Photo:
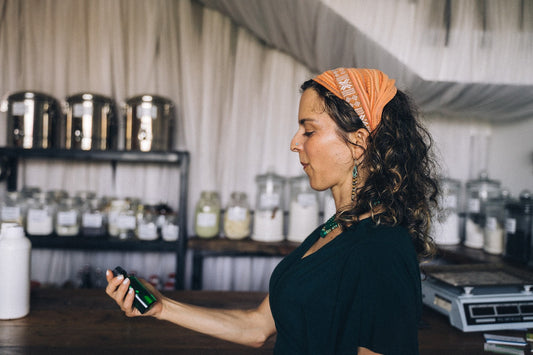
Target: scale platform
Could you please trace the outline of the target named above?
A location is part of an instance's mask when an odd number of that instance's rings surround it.
[[[422,266],[423,277],[422,286],[423,303],[433,309],[449,317],[451,325],[465,332],[512,329],[533,328],[533,273],[501,264],[465,264],[461,265],[433,265]]]

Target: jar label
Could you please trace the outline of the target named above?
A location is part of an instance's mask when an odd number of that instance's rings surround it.
[[[1,211],[1,217],[2,221],[15,221],[19,219],[20,217],[20,207],[4,206]]]
[[[156,223],[143,223],[138,225],[138,235],[139,239],[144,239],[149,240],[156,239],[157,237],[157,228],[155,224]]]
[[[201,227],[211,227],[216,226],[217,222],[217,215],[213,213],[200,212],[197,216],[197,225]]]
[[[150,103],[142,103],[141,105],[137,106],[136,112],[137,116],[137,118],[142,119],[140,118],[148,117],[153,119],[157,118],[157,106],[155,106]]]
[[[505,228],[506,232],[511,234],[515,234],[516,232],[516,219],[512,218],[508,218],[506,219]]]
[[[280,195],[276,193],[267,194],[265,193],[260,195],[260,208],[265,209],[269,209],[274,208],[279,206],[280,202]]]
[[[446,195],[444,199],[444,208],[446,209],[450,209],[455,210],[457,207],[457,196],[453,195]]]
[[[179,226],[171,224],[168,224],[162,227],[162,238],[166,241],[174,241],[178,239],[179,233]]]
[[[28,222],[39,222],[51,218],[48,214],[46,210],[38,209],[30,209],[29,208],[27,216]]]
[[[28,113],[29,113],[30,109],[28,104],[27,106],[24,101],[20,101],[22,102],[14,102],[12,106],[12,114],[15,116],[22,116]]]
[[[50,235],[53,231],[53,219],[51,215],[49,215],[48,211],[41,209],[29,209],[27,216],[27,230],[28,234],[35,235]]]
[[[242,207],[237,206],[233,207],[232,207],[227,210],[227,217],[229,220],[236,221],[242,221],[246,219],[247,215],[247,209]]]
[[[468,202],[468,211],[470,212],[479,213],[480,211],[480,201],[479,199],[471,198]]]
[[[496,218],[494,217],[488,217],[486,221],[486,229],[489,231],[494,231],[498,229],[498,223]]]
[[[134,216],[124,215],[119,215],[117,219],[117,225],[119,229],[124,229],[131,230],[135,229],[136,224],[136,220]]]
[[[81,117],[85,115],[92,116],[93,114],[93,106],[91,102],[87,101],[88,102],[74,104],[73,107],[73,116],[76,117]]]
[[[77,212],[72,210],[70,211],[58,211],[57,214],[57,224],[61,226],[71,226],[76,225],[77,219]]]
[[[317,202],[316,195],[311,193],[299,193],[297,197],[298,204],[302,206],[302,207],[306,207],[311,206],[317,204]]]
[[[101,214],[97,213],[84,213],[82,216],[82,225],[83,227],[92,228],[98,228],[102,227],[103,223],[103,218]]]

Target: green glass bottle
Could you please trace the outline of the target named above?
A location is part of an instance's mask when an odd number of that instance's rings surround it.
[[[130,288],[134,289],[135,297],[133,302],[133,306],[139,310],[143,314],[150,309],[153,304],[157,302],[156,297],[149,292],[135,276],[129,275],[122,267],[118,266],[112,271],[115,276],[122,275],[126,278],[130,278]]]

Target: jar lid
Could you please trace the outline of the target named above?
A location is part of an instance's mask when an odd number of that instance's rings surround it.
[[[529,214],[533,214],[533,197],[529,190],[523,190],[520,195],[518,200],[514,199],[506,204],[506,208],[517,213]]]
[[[524,210],[524,213],[529,214],[533,213],[533,196],[532,196],[530,191],[528,190],[523,190],[520,194],[520,201]]]
[[[452,188],[459,189],[461,184],[461,183],[459,180],[448,177],[447,177],[441,176],[443,177],[439,177],[439,181],[441,185],[445,188]]]
[[[284,181],[284,178],[281,176],[277,174],[272,172],[268,172],[268,173],[261,175],[257,175],[256,178],[256,182],[266,182],[271,181],[276,183],[280,183]]]
[[[490,179],[487,172],[485,171],[480,171],[478,179],[473,180],[469,180],[466,184],[467,188],[473,188],[477,187],[481,189],[483,187],[488,187],[499,188],[501,184],[500,181]]]
[[[247,195],[245,192],[235,191],[233,192],[232,192],[230,196],[231,198],[232,199],[240,201],[243,201],[247,199]]]

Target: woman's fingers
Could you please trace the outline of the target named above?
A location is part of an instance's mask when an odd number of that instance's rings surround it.
[[[129,289],[130,284],[130,280],[122,275],[118,275],[117,277],[109,276],[109,269],[106,273],[106,277],[108,280],[108,284],[106,288],[106,293],[112,298],[113,298],[123,311],[127,312],[132,310],[133,298],[134,297],[133,292],[130,297],[126,297]],[[127,302],[127,298],[129,302]]]
[[[141,315],[140,311],[133,307],[133,303],[135,295],[134,289],[130,288],[129,288],[126,293],[121,309],[125,312],[126,316],[131,317]]]
[[[135,296],[135,292],[130,286],[130,279],[120,275],[115,277],[111,271],[107,269],[106,273],[106,277],[108,284],[106,288],[106,292],[110,297],[114,299],[121,309],[121,310],[125,312],[126,316],[131,317],[142,315],[139,310],[134,307],[133,308],[133,304]],[[140,280],[153,292],[156,292],[160,297],[160,295],[152,286],[147,284],[144,280]]]

